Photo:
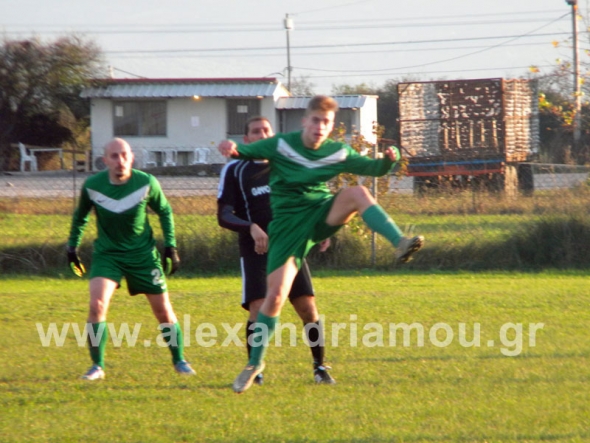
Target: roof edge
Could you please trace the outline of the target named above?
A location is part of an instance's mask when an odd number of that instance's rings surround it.
[[[97,78],[92,81],[110,84],[124,83],[125,84],[158,83],[225,83],[230,82],[234,83],[241,82],[246,82],[271,83],[278,82],[277,78],[271,77],[247,78],[238,78],[135,78],[131,79],[127,78]]]

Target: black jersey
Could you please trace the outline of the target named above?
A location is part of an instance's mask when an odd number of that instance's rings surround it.
[[[250,234],[250,225],[255,222],[266,232],[272,217],[270,206],[270,192],[268,168],[268,164],[264,162],[234,160],[225,165],[221,173],[218,194],[218,221],[220,226],[235,231],[239,233],[240,256],[255,254],[254,241]]]

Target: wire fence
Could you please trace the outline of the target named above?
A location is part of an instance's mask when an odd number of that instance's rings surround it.
[[[588,167],[563,165],[531,164],[534,191],[525,194],[496,192],[478,188],[465,177],[460,187],[455,181],[439,181],[425,192],[418,192],[413,177],[391,177],[385,188],[380,180],[379,201],[401,228],[426,236],[426,246],[411,264],[416,268],[432,268],[517,267],[520,262],[525,267],[521,252],[506,249],[516,237],[530,234],[539,223],[571,217],[585,218],[590,208],[590,191],[587,185],[590,171]],[[68,236],[71,218],[83,182],[91,173],[73,171],[47,171],[4,174],[0,182],[0,272],[66,272],[64,248]],[[218,227],[216,217],[216,202],[220,167],[171,167],[148,170],[157,177],[174,210],[178,244],[185,272],[214,272],[238,269],[238,250],[235,234]],[[310,258],[315,267],[332,269],[369,268],[388,268],[394,266],[392,247],[379,237],[371,244],[372,235],[356,217],[356,221],[338,233],[329,252],[322,254],[312,252]],[[89,262],[92,242],[96,233],[93,219],[87,229],[81,251],[83,258]],[[157,218],[153,216],[150,223],[161,239]],[[573,230],[570,224],[559,229]],[[569,241],[576,242],[569,231]]]

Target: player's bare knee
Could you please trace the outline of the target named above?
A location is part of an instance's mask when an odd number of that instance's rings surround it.
[[[89,307],[88,320],[89,323],[95,323],[105,321],[107,312],[106,311],[106,306],[101,302],[95,300],[90,303]]]
[[[365,209],[365,208],[374,204],[375,200],[367,188],[363,186],[360,185],[347,188],[341,191],[339,197],[345,206],[352,211],[361,211]]]
[[[352,196],[354,200],[360,203],[374,202],[374,199],[369,190],[365,186],[360,185],[354,186],[348,189],[351,189]]]

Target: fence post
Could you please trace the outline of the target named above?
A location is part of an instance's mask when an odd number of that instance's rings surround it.
[[[371,231],[371,265],[374,269],[376,266],[376,233],[373,231]],[[376,202],[378,195],[377,189],[378,183],[377,177],[372,177],[373,186],[372,187],[372,194]],[[375,143],[373,150],[373,158],[376,159],[378,158],[378,143]]]

